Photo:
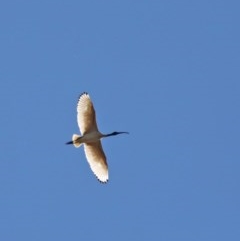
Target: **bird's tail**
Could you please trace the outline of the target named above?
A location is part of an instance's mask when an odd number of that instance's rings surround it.
[[[66,143],[67,144],[73,144],[76,148],[80,147],[82,143],[80,142],[81,136],[77,135],[78,134],[73,134],[72,139],[73,140]]]

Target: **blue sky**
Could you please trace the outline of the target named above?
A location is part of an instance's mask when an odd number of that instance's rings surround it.
[[[240,152],[239,148],[240,138],[239,116],[240,99],[239,95],[240,81],[239,65],[240,61],[239,2],[235,1],[48,1],[14,1],[5,1],[0,4],[0,98],[1,113],[0,192],[0,240],[8,241],[17,240],[31,241],[50,240],[143,240],[186,241],[239,240],[240,204],[239,184]],[[78,97],[84,90],[89,93],[95,105],[99,129],[104,133],[115,131],[129,131],[130,135],[122,135],[102,140],[110,171],[110,182],[106,185],[100,184],[91,172],[82,148],[78,149],[63,144],[71,139],[72,134],[79,132],[76,120],[76,105]]]

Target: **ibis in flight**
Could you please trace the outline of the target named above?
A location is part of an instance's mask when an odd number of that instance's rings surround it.
[[[95,175],[101,183],[105,183],[109,180],[108,166],[106,158],[101,143],[101,138],[103,138],[118,135],[123,133],[128,134],[128,132],[113,132],[109,134],[102,134],[98,129],[96,121],[96,116],[93,104],[88,93],[85,92],[80,95],[77,106],[77,120],[80,131],[82,135],[73,134],[72,141],[67,142],[66,144],[73,144],[77,148],[84,144],[84,149],[86,157],[91,169]]]

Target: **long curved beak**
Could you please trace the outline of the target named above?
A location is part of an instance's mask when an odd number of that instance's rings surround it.
[[[116,132],[119,134],[129,134],[129,132]]]

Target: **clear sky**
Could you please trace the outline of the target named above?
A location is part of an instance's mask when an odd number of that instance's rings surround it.
[[[0,180],[0,241],[103,240],[107,241],[138,240],[189,241],[240,240],[240,174],[240,126],[240,60],[239,1],[206,0],[200,1],[185,0],[181,1],[140,1],[79,1],[75,0],[65,1],[21,1],[1,1],[0,8],[0,95],[1,123]],[[65,145],[72,135],[79,132],[76,120],[76,107],[78,96],[85,91],[89,93],[95,105],[99,129],[104,133],[115,131],[129,131],[131,135],[122,135],[102,140],[110,171],[110,181],[105,185],[98,182],[88,166],[83,149]]]

